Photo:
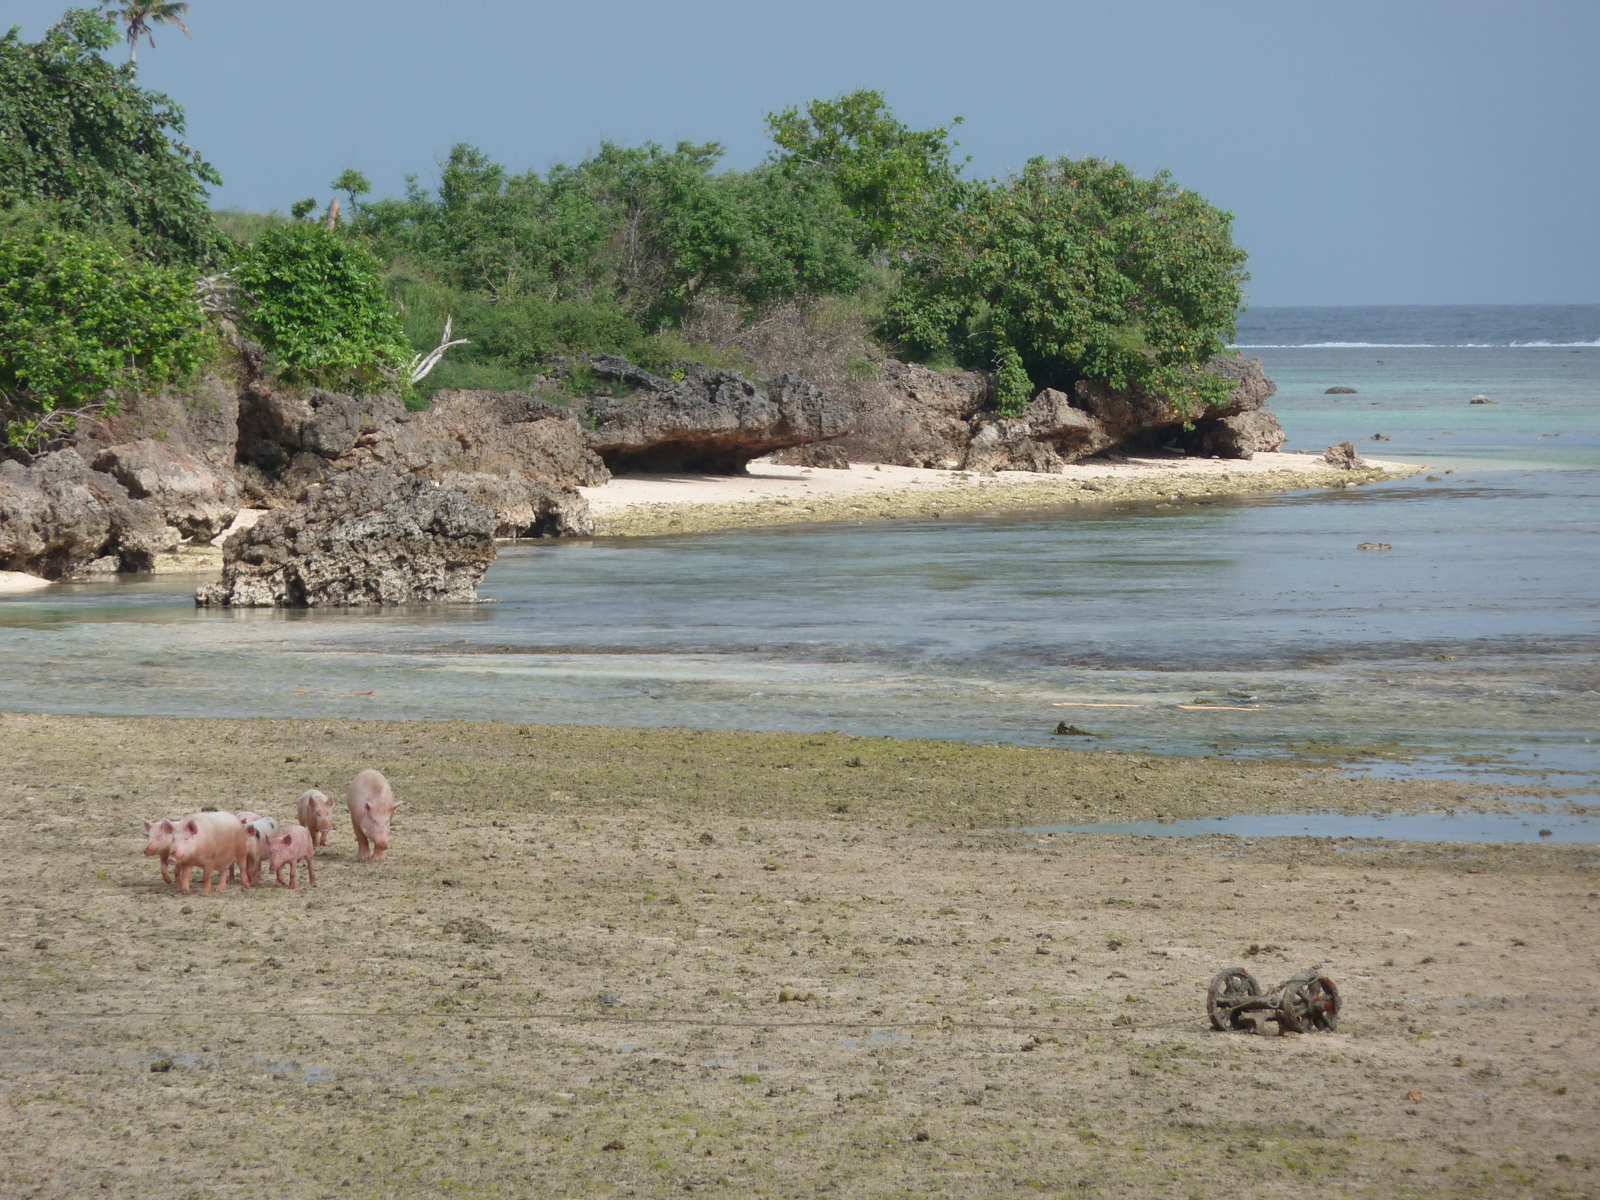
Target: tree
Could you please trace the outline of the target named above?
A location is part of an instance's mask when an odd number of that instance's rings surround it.
[[[129,257],[110,242],[59,229],[27,213],[13,212],[0,234],[0,420],[8,444],[34,448],[72,430],[82,412],[113,412],[123,395],[156,386],[193,371],[206,349],[205,319],[188,273]]]
[[[1185,416],[1226,400],[1232,385],[1200,368],[1232,338],[1242,298],[1244,252],[1231,241],[1231,216],[1175,185],[1164,171],[1148,181],[1134,176],[1125,166],[1096,159],[1035,159],[1018,176],[970,193],[964,206],[945,221],[930,252],[912,263],[888,313],[888,329],[903,345],[925,354],[945,352],[964,362],[1001,368],[1003,412],[1025,406],[1037,386],[1067,387],[1080,378],[1162,394]]]
[[[275,369],[286,381],[356,391],[405,386],[400,374],[414,355],[402,332],[399,317],[382,286],[379,264],[367,250],[344,234],[315,223],[299,222],[268,230],[239,255],[232,272],[242,296],[245,319],[271,355]]]
[[[20,205],[50,205],[63,225],[88,232],[125,224],[136,233],[138,250],[158,260],[200,262],[212,255],[219,241],[208,203],[206,185],[220,185],[222,176],[183,141],[185,122],[182,109],[164,95],[138,88],[130,65],[113,66],[98,53],[116,43],[116,29],[109,19],[90,10],[71,10],[36,43],[24,43],[14,27],[0,41],[0,210]]]
[[[860,90],[831,101],[813,100],[802,114],[795,106],[767,116],[767,126],[779,150],[775,162],[789,174],[814,173],[825,176],[864,228],[863,249],[878,253],[904,252],[925,241],[933,224],[938,222],[960,201],[960,165],[952,163],[948,126],[917,132],[896,119],[879,91]]]
[[[367,194],[371,191],[370,181],[361,173],[353,169],[346,169],[329,185],[333,190],[346,192],[349,196],[351,215],[353,219],[358,197]]]
[[[136,65],[139,38],[144,36],[154,49],[153,26],[159,24],[175,24],[188,38],[193,36],[180,18],[191,8],[188,3],[171,0],[130,0],[119,10],[103,2],[101,7],[122,20],[126,28],[126,39],[130,53],[130,61]]]
[[[617,304],[627,319],[654,329],[673,321],[703,292],[717,289],[752,307],[795,296],[849,292],[861,282],[863,265],[853,249],[860,228],[824,178],[787,174],[769,166],[747,173],[715,171],[723,150],[718,144],[626,147],[604,142],[596,155],[574,166],[557,165],[543,178],[532,172],[513,176],[475,147],[459,145],[451,151],[434,198],[411,182],[406,198],[361,206],[359,228],[390,257],[405,257],[456,287],[489,294],[501,305],[536,299],[525,311],[544,313],[571,302]],[[473,338],[490,336],[472,324]]]

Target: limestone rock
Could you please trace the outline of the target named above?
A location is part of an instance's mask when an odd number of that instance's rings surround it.
[[[601,356],[589,361],[596,377],[627,390],[627,395],[597,396],[587,403],[588,444],[614,473],[689,471],[716,474],[743,474],[749,461],[783,449],[841,437],[852,429],[845,411],[818,388],[791,375],[781,376],[769,390],[757,387],[738,372],[687,365],[681,379],[664,379],[618,358]]]
[[[441,481],[445,486],[459,490],[474,503],[493,512],[495,519],[494,537],[499,538],[590,537],[594,535],[594,522],[588,503],[576,489],[566,486],[484,473],[446,472]]]
[[[1012,418],[977,421],[964,457],[963,469],[987,473],[1004,470],[1032,471],[1044,473],[1060,473],[1064,461],[1049,444],[1033,439],[1028,421]]]
[[[1353,443],[1348,441],[1329,446],[1323,456],[1325,462],[1334,467],[1346,470],[1355,470],[1364,468],[1368,464],[1362,459]]]
[[[55,580],[75,574],[92,563],[109,558],[113,569],[128,571],[148,570],[157,554],[171,549],[181,539],[177,530],[168,527],[153,504],[133,498],[113,476],[92,469],[74,449],[64,449],[42,456],[29,465],[13,460],[0,461],[0,569],[23,571]]]
[[[1196,422],[1196,428],[1185,441],[1192,452],[1226,458],[1249,460],[1258,452],[1276,452],[1284,445],[1287,439],[1277,418],[1271,411],[1262,408],[1211,420]]]
[[[576,410],[527,394],[510,392],[445,390],[435,394],[430,409],[385,434],[362,439],[356,455],[439,480],[448,472],[480,473],[569,486],[598,486],[611,477],[605,463],[587,444]]]
[[[961,466],[972,433],[971,422],[992,403],[993,375],[974,371],[938,371],[916,364],[878,362],[877,379],[854,382],[837,400],[851,431],[832,442],[849,462],[873,462],[914,467],[949,469]]]
[[[1064,462],[1075,462],[1109,448],[1114,441],[1097,419],[1075,407],[1066,393],[1053,389],[1043,389],[1023,412],[1023,419],[1028,423],[1032,438],[1050,445]]]
[[[313,388],[304,391],[280,390],[258,381],[245,388],[240,406],[238,445],[240,459],[254,464],[270,474],[277,474],[300,453],[309,453],[332,461],[351,452],[361,434],[388,429],[405,420],[407,413],[398,397],[387,393],[356,397]]]
[[[230,471],[235,461],[238,439],[239,387],[213,372],[205,374],[194,387],[138,396],[124,403],[115,415],[82,427],[74,443],[86,461],[93,461],[105,448],[143,440],[154,440],[175,454],[197,458],[213,470]]]
[[[241,506],[239,490],[232,478],[198,458],[171,449],[161,442],[148,439],[105,448],[94,457],[93,467],[116,478],[134,499],[148,500],[161,515],[165,523],[176,528],[185,540],[207,542],[230,524]]]
[[[224,544],[223,578],[196,591],[197,605],[304,607],[475,601],[477,585],[494,558],[494,514],[469,500],[462,492],[378,466],[345,473],[311,491],[303,504],[269,513],[251,528],[234,534]]]
[[[836,442],[830,441],[789,448],[774,453],[771,457],[774,463],[815,468],[849,470],[850,460]]]
[[[1357,389],[1346,386],[1334,386],[1326,389],[1324,394],[1329,395],[1350,395],[1357,394]]]

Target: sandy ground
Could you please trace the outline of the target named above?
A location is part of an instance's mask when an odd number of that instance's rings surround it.
[[[1018,817],[1466,803],[1445,785],[1346,780],[1304,763],[1249,764],[845,737],[352,721],[199,721],[2,716],[0,754],[0,1194],[8,1196],[731,1196],[1571,1197],[1600,1195],[1600,1071],[1596,859],[1592,848],[1405,846],[1355,852],[1312,840],[1046,838],[1003,832]],[[177,896],[145,857],[138,818],[213,804],[287,814],[302,787],[333,788],[366,764],[384,768],[404,801],[387,862],[358,865],[347,824],[318,857],[318,886]],[[1211,1032],[1202,1009],[1206,981],[1236,963],[1270,984],[1320,963],[1346,994],[1338,1032],[1272,1038]]]
[[[1168,503],[1316,487],[1344,487],[1416,473],[1421,468],[1402,463],[1368,459],[1366,469],[1347,471],[1331,468],[1321,458],[1295,454],[1259,454],[1250,460],[1161,457],[1093,460],[1066,467],[1061,474],[1006,472],[987,474],[853,463],[848,470],[781,466],[762,459],[751,463],[746,476],[651,475],[619,477],[600,487],[579,489],[590,503],[600,534],[645,534],[743,526],[908,517],[943,517],[999,510],[1123,503]]]
[[[51,581],[42,577],[24,572],[0,571],[0,595],[11,594],[19,594],[39,590],[50,586]]]

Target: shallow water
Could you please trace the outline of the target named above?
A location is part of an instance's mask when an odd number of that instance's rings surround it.
[[[1369,454],[1431,463],[1433,476],[1356,489],[1169,507],[739,531],[664,539],[523,545],[504,552],[481,588],[499,604],[342,613],[217,613],[191,607],[192,580],[90,584],[0,600],[0,709],[26,711],[470,719],[810,730],[1180,753],[1277,754],[1314,742],[1336,754],[1370,750],[1359,769],[1392,776],[1443,775],[1558,787],[1595,787],[1600,777],[1600,568],[1592,551],[1600,525],[1600,347],[1262,350],[1294,449],[1356,439]],[[1098,736],[1053,737],[1063,719]],[[1391,542],[1391,552],[1357,551],[1362,541]],[[1334,383],[1358,388],[1357,396],[1325,396]],[[1497,404],[1467,405],[1481,391]]]
[[[1573,814],[1424,813],[1420,814],[1380,813],[1353,815],[1333,813],[1311,813],[1227,817],[1150,822],[1033,826],[1022,831],[1034,834],[1095,834],[1176,837],[1230,835],[1242,838],[1308,837],[1363,841],[1406,841],[1440,843],[1519,843],[1600,844],[1600,818]]]

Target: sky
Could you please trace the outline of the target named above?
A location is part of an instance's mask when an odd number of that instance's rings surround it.
[[[168,28],[140,50],[140,79],[187,109],[190,142],[224,174],[215,206],[282,210],[308,194],[327,200],[330,182],[348,166],[369,176],[377,196],[400,194],[410,173],[428,187],[453,143],[472,142],[515,171],[582,159],[602,142],[722,142],[729,168],[750,168],[767,154],[766,113],[866,87],[883,92],[900,120],[921,129],[965,118],[954,134],[978,177],[998,176],[1038,155],[1115,158],[1148,175],[1161,169],[1235,215],[1235,238],[1250,254],[1250,303],[1257,305],[1600,303],[1600,4],[1593,0],[1310,2],[1290,0],[919,1],[568,0],[193,0],[186,20],[194,39]],[[17,24],[31,41],[64,11],[65,0],[0,0],[0,29]]]

